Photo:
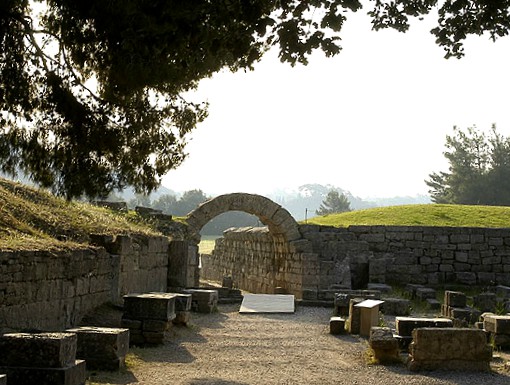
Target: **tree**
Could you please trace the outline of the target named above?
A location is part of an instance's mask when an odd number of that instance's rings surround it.
[[[454,135],[446,137],[446,150],[443,154],[449,163],[449,172],[432,173],[425,182],[431,188],[430,192],[432,199],[435,203],[496,205],[510,205],[510,138],[505,138],[497,132],[495,125],[493,125],[489,138],[483,133],[477,131],[475,126],[469,128],[465,132],[454,126]]]
[[[189,214],[193,210],[197,208],[201,204],[211,198],[205,195],[203,191],[199,189],[192,190],[186,191],[178,201],[175,211],[173,215],[179,216],[183,216]]]
[[[339,192],[335,190],[331,190],[323,201],[318,210],[316,210],[316,215],[324,215],[343,212],[351,211],[349,199],[343,194],[339,194]]]
[[[168,214],[173,214],[176,210],[178,203],[177,199],[175,195],[167,194],[165,194],[160,196],[157,200],[153,201],[151,207],[155,209],[161,210],[163,213]]]
[[[311,51],[319,49],[329,56],[340,53],[339,35],[348,11],[356,12],[363,7],[358,0],[249,0],[188,1],[154,0],[2,0],[0,6],[0,170],[13,174],[18,168],[38,184],[70,199],[81,195],[105,197],[112,190],[133,186],[137,192],[149,193],[158,186],[163,175],[180,164],[186,156],[184,149],[188,133],[207,116],[207,105],[188,102],[182,95],[197,86],[198,81],[224,68],[234,70],[251,68],[270,47],[277,47],[282,62],[306,64]],[[439,8],[438,27],[432,31],[449,56],[462,56],[462,41],[469,35],[488,31],[492,39],[507,34],[510,21],[508,10],[510,0],[490,1],[445,1]],[[369,12],[375,29],[391,27],[403,32],[409,28],[409,18],[428,14],[438,3],[433,0],[399,0],[390,2],[376,0]]]

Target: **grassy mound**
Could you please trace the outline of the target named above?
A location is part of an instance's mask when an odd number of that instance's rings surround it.
[[[386,225],[409,226],[440,226],[463,227],[506,228],[510,227],[510,207],[490,206],[455,205],[433,204],[424,204],[420,205],[410,205],[394,206],[361,210],[323,216],[308,219],[307,223],[339,227],[346,227],[352,225]]]
[[[68,202],[49,193],[17,183],[0,178],[0,250],[22,250],[61,249],[81,247],[87,242],[89,233],[113,235],[131,233],[156,234],[156,231],[128,214],[114,213],[107,209],[80,202]],[[64,242],[58,240],[64,236],[69,240]]]

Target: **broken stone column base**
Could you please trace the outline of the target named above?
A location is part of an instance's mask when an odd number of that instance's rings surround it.
[[[390,328],[384,327],[372,327],[370,331],[369,344],[374,353],[374,357],[380,364],[397,362],[400,360],[399,355],[400,350],[398,341],[394,336]]]

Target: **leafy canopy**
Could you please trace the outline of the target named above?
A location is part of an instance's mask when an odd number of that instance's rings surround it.
[[[446,150],[443,154],[449,163],[449,172],[431,173],[426,183],[431,188],[430,192],[433,202],[441,203],[510,206],[510,139],[499,134],[494,124],[488,136],[476,130],[476,127],[471,127],[464,131],[454,126],[454,135],[446,137]]]
[[[317,215],[324,215],[351,211],[349,199],[342,193],[342,194],[335,190],[331,190],[321,204],[319,208],[316,212]]]
[[[277,47],[282,62],[306,64],[311,51],[319,49],[329,56],[340,53],[339,34],[349,12],[362,9],[361,1],[354,0],[218,0],[212,1],[136,0],[1,0],[0,5],[0,152],[1,170],[10,174],[20,170],[30,176],[36,183],[70,199],[81,196],[106,196],[110,191],[130,185],[140,192],[149,192],[158,186],[161,176],[179,165],[185,157],[184,147],[191,130],[207,116],[207,105],[187,102],[181,94],[196,87],[198,82],[223,68],[248,69],[271,47]],[[467,35],[488,32],[493,39],[507,34],[510,21],[508,11],[509,1],[459,1],[443,1],[439,7],[438,26],[432,32],[448,56],[462,56],[462,42]],[[437,7],[438,1],[418,0],[380,1],[368,2],[375,29],[391,27],[403,32],[409,28],[409,18],[424,15]]]

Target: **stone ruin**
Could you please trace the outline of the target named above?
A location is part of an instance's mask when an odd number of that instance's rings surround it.
[[[399,304],[399,298],[389,298],[389,306],[384,307],[386,299],[375,291],[355,291],[343,290],[336,294],[334,305],[334,315],[330,320],[330,334],[336,335],[346,333],[363,335],[361,326],[363,322],[372,322],[368,339],[374,360],[382,364],[406,361],[410,371],[431,370],[457,370],[486,371],[490,370],[493,347],[506,349],[510,347],[510,314],[502,315],[487,312],[482,314],[479,309],[493,309],[497,304],[505,303],[508,292],[504,287],[498,286],[496,291],[505,297],[497,297],[495,293],[482,293],[474,297],[472,302],[480,308],[467,307],[467,297],[463,292],[446,290],[443,303],[440,307],[442,317],[415,317],[408,315],[395,317],[395,329],[379,326],[377,317],[368,313],[363,314],[359,305],[365,302],[380,303],[382,313],[397,313],[405,309],[409,310],[409,299]],[[427,300],[435,299],[436,292],[420,285],[408,285],[405,290],[408,296],[431,305]],[[374,298],[382,299],[376,302]]]

